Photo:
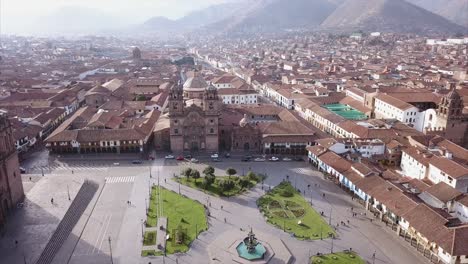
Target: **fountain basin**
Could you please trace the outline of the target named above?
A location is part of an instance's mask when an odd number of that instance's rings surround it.
[[[263,259],[266,252],[267,251],[265,247],[261,244],[260,243],[255,246],[255,250],[251,252],[248,251],[246,244],[242,241],[243,242],[240,242],[236,248],[238,254],[241,258],[252,261],[252,260],[256,260]]]

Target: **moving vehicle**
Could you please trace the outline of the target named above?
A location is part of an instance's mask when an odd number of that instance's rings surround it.
[[[174,159],[176,158],[172,155],[167,155],[166,154],[165,159]]]
[[[132,164],[141,164],[144,163],[140,160],[134,160],[133,159]]]
[[[275,156],[272,157],[268,160],[271,161],[275,162],[281,160],[277,157],[273,157]]]
[[[214,159],[217,158],[215,159],[219,158],[219,156],[216,152],[215,154],[213,154],[212,153],[211,158]]]
[[[194,158],[193,157],[190,161],[193,163],[199,163],[199,160],[198,160]]]
[[[288,157],[284,157],[283,160],[284,161],[292,161],[292,159]]]
[[[183,161],[186,159],[181,155],[180,155],[175,159],[178,161]]]

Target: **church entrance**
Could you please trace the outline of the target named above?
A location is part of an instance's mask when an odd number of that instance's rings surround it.
[[[198,142],[194,141],[191,143],[191,151],[197,152],[199,150],[199,146]]]
[[[244,150],[246,151],[250,150],[250,146],[248,142],[247,141],[244,145]]]

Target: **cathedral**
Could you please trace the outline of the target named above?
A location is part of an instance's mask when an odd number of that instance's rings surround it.
[[[193,77],[187,79],[183,86],[174,86],[169,93],[169,101],[168,108],[170,124],[170,144],[172,152],[177,153],[185,151],[195,152],[199,151],[214,152],[218,152],[219,144],[218,126],[221,108],[221,104],[215,87],[208,85],[202,77],[196,73]]]

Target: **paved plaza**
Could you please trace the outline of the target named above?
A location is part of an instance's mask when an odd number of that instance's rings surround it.
[[[377,221],[370,221],[369,214],[352,218],[350,208],[355,207],[354,212],[365,213],[364,208],[334,184],[324,179],[322,175],[305,162],[242,162],[237,158],[226,159],[216,163],[207,162],[200,156],[200,165],[159,158],[153,161],[145,161],[140,165],[131,165],[132,157],[123,157],[118,161],[105,157],[69,157],[58,160],[38,154],[37,161],[31,160],[25,163],[30,168],[35,168],[46,159],[51,164],[62,164],[58,169],[51,168],[42,176],[42,172],[24,175],[23,179],[28,186],[27,201],[35,201],[33,205],[16,210],[8,224],[12,228],[0,239],[0,263],[33,263],[38,257],[69,205],[68,192],[73,198],[83,180],[87,178],[100,182],[100,191],[55,258],[53,263],[111,263],[111,252],[113,263],[125,264],[132,263],[217,263],[211,258],[210,252],[222,233],[238,231],[242,235],[252,227],[255,232],[273,235],[281,240],[293,256],[293,263],[307,263],[310,256],[319,252],[330,253],[332,246],[332,240],[301,241],[267,223],[257,208],[256,201],[268,188],[272,188],[285,179],[287,174],[293,186],[305,192],[305,197],[309,202],[312,198],[313,207],[319,212],[323,211],[327,220],[331,218],[331,225],[350,220],[349,227],[339,226],[337,230],[338,236],[333,242],[333,251],[337,252],[352,248],[364,259],[372,263],[372,256],[375,252],[375,263],[427,263],[427,260],[402,240],[393,232]],[[211,215],[208,219],[209,229],[201,234],[187,253],[163,257],[141,258],[142,240],[142,230],[150,187],[158,182],[166,188],[178,192],[207,205]],[[179,184],[173,181],[172,177],[183,169],[189,167],[203,170],[207,163],[215,167],[217,175],[223,175],[227,167],[234,167],[240,175],[249,171],[266,174],[268,178],[248,192],[236,197],[226,198],[209,196],[203,192]],[[68,166],[85,168],[80,170],[62,169]],[[56,206],[50,204],[51,195],[55,198]],[[308,183],[312,186],[308,192],[307,188]],[[219,248],[221,256],[223,248]]]

